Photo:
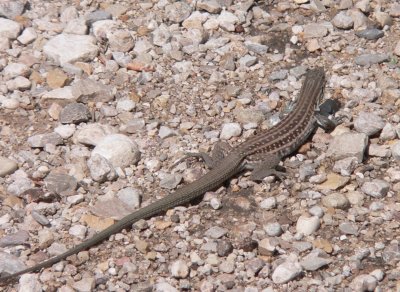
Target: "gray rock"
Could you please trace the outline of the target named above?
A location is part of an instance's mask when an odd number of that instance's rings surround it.
[[[98,21],[103,20],[112,19],[112,15],[109,12],[101,10],[97,10],[90,13],[85,16],[86,24],[90,26],[95,22]]]
[[[189,268],[185,261],[179,260],[177,260],[171,264],[170,269],[171,275],[175,278],[182,279],[186,278],[189,274]]]
[[[350,29],[353,27],[354,23],[353,19],[344,11],[341,11],[333,18],[332,23],[335,27],[342,29]]]
[[[86,122],[91,118],[91,114],[87,106],[81,103],[70,103],[64,107],[60,113],[60,122],[63,124],[78,124],[82,122]]]
[[[304,25],[304,37],[307,38],[320,38],[324,37],[328,34],[328,30],[327,27],[318,23],[309,23],[311,24]]]
[[[389,61],[390,57],[388,54],[364,54],[355,58],[355,63],[358,65],[365,66],[369,66],[373,64],[377,64]]]
[[[381,139],[384,141],[392,140],[396,138],[396,134],[395,127],[393,127],[393,125],[389,123],[386,123],[384,127],[381,132],[380,136],[380,140]]]
[[[382,258],[386,264],[395,265],[399,262],[400,262],[400,246],[398,242],[394,242],[396,243],[392,243],[385,247],[382,253]]]
[[[20,63],[9,63],[3,70],[3,74],[6,80],[12,79],[19,76],[25,76],[25,77],[29,75],[31,71],[30,69],[27,65]]]
[[[366,194],[372,197],[377,198],[381,198],[385,196],[388,192],[390,187],[389,183],[383,180],[379,179],[375,179],[369,182],[366,182],[362,185],[361,190]]]
[[[66,196],[75,195],[75,191],[77,188],[77,180],[73,177],[69,175],[61,173],[51,172],[45,179],[44,181],[46,185],[46,187],[49,191],[59,195]]]
[[[273,81],[280,80],[284,80],[286,78],[288,74],[288,70],[284,69],[281,70],[272,72],[269,77],[269,80]]]
[[[241,127],[239,123],[224,123],[222,127],[220,137],[223,140],[228,140],[232,138],[233,137],[239,137],[242,131]]]
[[[94,289],[96,285],[96,279],[93,277],[85,277],[80,280],[72,284],[72,286],[76,291],[81,292],[89,292],[94,291]]]
[[[78,238],[82,240],[85,238],[87,231],[87,227],[83,226],[84,225],[76,224],[78,225],[73,225],[69,230],[69,234]]]
[[[389,14],[390,16],[395,17],[400,17],[400,3],[393,3],[390,5]]]
[[[275,284],[284,284],[290,281],[298,276],[302,272],[302,268],[300,264],[297,261],[295,262],[286,261],[278,266],[274,271],[272,275],[272,279]]]
[[[249,50],[255,53],[262,55],[262,54],[266,54],[268,52],[268,48],[270,48],[266,45],[251,41],[245,41],[244,44]]]
[[[376,278],[370,275],[362,274],[355,277],[350,284],[352,291],[362,292],[367,291],[374,291],[378,284],[377,282],[378,282]]]
[[[95,146],[105,137],[108,135],[113,134],[114,130],[109,126],[104,124],[96,123],[92,123],[94,124],[87,124],[82,126],[76,131],[74,136],[73,139],[74,143],[80,143],[84,145],[88,145]]]
[[[265,118],[265,117],[262,111],[251,108],[238,108],[234,110],[234,114],[237,121],[243,124],[253,123],[260,124]]]
[[[383,129],[385,125],[385,121],[379,116],[373,113],[361,112],[360,112],[358,117],[355,119],[354,124],[355,129],[359,132],[364,133],[369,136],[371,136],[377,133]]]
[[[197,2],[197,8],[200,10],[204,10],[210,13],[216,14],[221,12],[222,8],[222,7],[219,1],[215,0],[202,0]]]
[[[59,134],[55,133],[48,133],[46,134],[40,134],[29,137],[27,141],[30,147],[35,148],[42,148],[46,146],[46,144],[57,145],[61,145],[64,143],[62,138]]]
[[[164,139],[174,136],[178,135],[176,134],[178,133],[174,130],[170,128],[165,126],[161,126],[159,130],[158,136],[162,139]]]
[[[18,168],[18,164],[14,161],[5,157],[1,156],[0,157],[0,177],[4,177],[15,172]]]
[[[311,254],[303,258],[304,259],[300,261],[300,264],[303,268],[304,269],[308,271],[315,271],[325,266],[329,265],[332,261],[332,260],[320,257],[319,257],[313,253],[311,253]]]
[[[210,237],[214,239],[218,239],[224,236],[228,233],[228,230],[224,228],[218,226],[214,226],[210,228],[205,232],[205,236]]]
[[[350,205],[350,203],[348,199],[343,194],[339,193],[333,193],[323,197],[321,201],[324,206],[327,207],[339,209],[347,209]]]
[[[256,275],[265,265],[265,263],[262,259],[258,258],[254,258],[245,262],[245,267],[246,271],[252,275]],[[257,290],[256,290],[257,292],[259,291]]]
[[[140,206],[141,199],[142,193],[139,189],[135,189],[130,187],[125,187],[127,188],[124,188],[119,191],[118,192],[116,196],[123,202],[128,206],[132,208],[139,208]]]
[[[392,155],[395,160],[399,161],[400,159],[400,142],[396,142],[398,143],[393,144],[391,150]]]
[[[123,168],[127,167],[131,165],[135,165],[139,160],[140,156],[140,152],[136,143],[135,143],[128,137],[124,135],[120,134],[113,134],[105,136],[101,141],[100,140],[92,152],[92,156],[97,154],[104,157],[111,163],[114,168],[119,167]]]
[[[281,225],[277,222],[272,222],[274,223],[269,223],[263,226],[263,228],[268,236],[280,236],[283,232]]]
[[[303,234],[306,235],[310,235],[312,234],[319,229],[320,225],[320,219],[316,216],[310,216],[312,217],[304,216],[300,216],[297,221],[296,225],[296,229],[297,233]]]
[[[161,180],[160,181],[160,187],[171,190],[176,188],[182,180],[182,175],[176,173],[174,174],[165,174]]]
[[[131,35],[131,34],[128,30],[120,29],[119,29],[108,35],[108,38],[110,49],[114,51],[123,52],[129,52],[134,46],[134,40]]]
[[[4,236],[5,237],[0,238],[0,247],[5,247],[19,245],[25,245],[29,243],[29,233],[26,231],[20,230],[18,232]]]
[[[370,156],[383,157],[390,157],[391,155],[390,145],[382,145],[374,144],[370,144],[368,148],[368,153]]]
[[[192,7],[188,4],[185,2],[175,2],[171,4],[170,4],[165,7],[165,13],[167,18],[171,21],[175,23],[179,23],[183,21],[190,16],[190,15],[192,11]]]
[[[349,157],[356,157],[358,162],[361,163],[363,159],[365,150],[367,146],[368,142],[368,136],[363,133],[345,133],[334,137],[330,143],[329,147],[327,151],[327,156],[332,157],[337,160]]]
[[[88,159],[87,164],[88,168],[90,172],[90,175],[94,181],[99,182],[111,181],[115,179],[117,176],[116,172],[113,166],[109,160],[103,156],[98,154],[92,154],[90,158]]]
[[[34,28],[30,27],[29,27],[25,29],[24,30],[21,35],[17,38],[18,41],[23,44],[26,45],[33,42],[37,37],[37,34]]]
[[[381,30],[374,28],[369,28],[359,31],[358,30],[355,34],[359,37],[370,40],[375,40],[380,38],[384,36],[384,32]]]
[[[262,209],[269,210],[274,209],[277,205],[277,201],[275,197],[269,197],[260,202],[260,206]]]
[[[6,38],[12,40],[17,38],[22,28],[22,27],[18,22],[4,18],[0,18],[0,37],[2,38]]]
[[[339,173],[343,176],[350,176],[356,168],[358,166],[358,162],[356,157],[349,157],[339,160],[336,161],[333,167],[333,171]]]
[[[79,96],[76,91],[74,91],[72,86],[66,86],[62,88],[58,88],[48,92],[44,93],[41,98],[43,102],[47,103],[49,104],[54,102],[58,102],[63,104],[71,102],[75,102]]]
[[[93,59],[97,56],[99,48],[96,45],[96,40],[94,37],[87,35],[60,34],[51,39],[44,45],[43,50],[44,53],[47,57],[52,59],[59,64],[62,65],[65,63],[73,63],[79,61],[85,62],[94,60]]]
[[[0,273],[8,274],[12,274],[17,272],[26,268],[26,266],[15,256],[5,252],[0,252]]]
[[[80,102],[87,103],[88,101],[101,102],[107,102],[111,101],[114,97],[115,91],[111,86],[105,85],[100,82],[89,79],[81,79],[73,85],[72,90],[73,90],[73,94]]]
[[[254,65],[258,62],[258,58],[256,56],[246,55],[239,59],[239,64],[243,67],[250,67]]]
[[[342,234],[355,235],[359,234],[358,233],[358,228],[356,224],[349,222],[344,222],[340,224],[339,225],[339,229]]]
[[[10,19],[14,19],[18,16],[23,14],[25,7],[26,3],[25,1],[17,0],[5,0],[0,3],[0,16],[3,17]]]
[[[153,43],[153,44],[160,47],[166,44],[170,40],[171,36],[171,34],[168,27],[164,24],[162,24],[152,32],[153,39],[152,37]]]
[[[305,181],[308,178],[316,174],[316,165],[311,163],[304,163],[300,165],[299,172],[299,178],[301,181]]]
[[[233,250],[233,246],[231,242],[227,240],[219,240],[217,244],[217,252],[218,256],[223,257],[228,256]]]

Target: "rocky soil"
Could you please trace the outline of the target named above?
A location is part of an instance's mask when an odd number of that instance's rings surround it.
[[[320,129],[295,153],[281,162],[288,175],[284,183],[270,176],[260,183],[254,182],[244,173],[190,205],[177,207],[163,215],[139,222],[102,243],[40,272],[24,275],[12,283],[2,286],[3,291],[305,291],[400,291],[400,66],[400,4],[394,0],[325,0],[243,1],[221,0],[178,1],[18,0],[2,0],[0,7],[0,273],[5,275],[36,264],[81,242],[136,209],[148,205],[208,171],[202,162],[192,158],[180,161],[185,152],[210,151],[215,142],[224,141],[234,146],[263,129],[272,127],[291,109],[308,68],[324,66],[327,76],[325,97],[338,100],[342,107],[336,114],[343,122],[332,133]]]

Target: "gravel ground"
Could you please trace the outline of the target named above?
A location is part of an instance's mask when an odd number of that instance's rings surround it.
[[[207,171],[202,162],[190,159],[176,163],[189,151],[210,151],[215,142],[222,140],[234,146],[252,135],[277,123],[290,108],[298,93],[306,69],[322,65],[327,73],[325,97],[337,99],[342,105],[337,115],[344,122],[329,134],[319,129],[299,151],[282,162],[288,175],[285,184],[269,176],[261,184],[250,181],[247,172],[232,179],[222,187],[190,205],[177,207],[164,215],[136,223],[133,228],[114,235],[108,240],[36,274],[27,274],[1,290],[6,291],[316,291],[400,291],[400,110],[399,66],[400,48],[400,4],[395,0],[337,0],[238,1],[224,0],[181,1],[102,1],[92,0],[74,1],[2,0],[0,7],[0,273],[11,273],[56,255],[112,224],[123,216],[168,194],[181,185],[197,179]]]

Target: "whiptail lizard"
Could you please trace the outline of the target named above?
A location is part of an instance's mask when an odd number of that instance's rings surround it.
[[[72,255],[89,248],[106,239],[111,235],[131,226],[140,219],[146,219],[167,210],[189,202],[201,196],[206,192],[215,189],[220,186],[226,181],[246,169],[252,169],[251,179],[260,180],[269,175],[275,175],[282,178],[282,173],[277,171],[276,168],[282,158],[293,152],[304,143],[310,134],[314,131],[318,124],[325,128],[332,127],[335,123],[319,113],[318,108],[321,104],[325,81],[325,74],[322,68],[308,70],[294,109],[276,125],[269,129],[264,130],[235,147],[231,148],[225,155],[222,145],[214,147],[212,158],[204,153],[194,155],[203,157],[207,164],[212,166],[211,170],[199,179],[178,189],[173,193],[128,215],[119,221],[95,235],[91,238],[81,243],[62,254],[49,259],[37,265],[0,278],[0,282],[4,282],[26,273],[37,271],[50,266]]]

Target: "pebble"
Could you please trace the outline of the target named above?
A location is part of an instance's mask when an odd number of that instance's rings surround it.
[[[15,161],[5,157],[0,156],[0,177],[4,177],[15,172],[18,168],[18,164]]]
[[[273,272],[272,275],[272,279],[275,284],[284,284],[290,281],[298,276],[302,271],[301,265],[297,262],[293,262],[287,261],[278,266]]]
[[[365,133],[366,135],[371,136],[377,133],[383,129],[385,125],[385,121],[379,116],[373,113],[361,112],[360,112],[358,116],[355,120],[354,122],[354,126],[357,131],[361,133]]]
[[[273,222],[275,223],[270,223],[263,226],[263,228],[268,236],[280,236],[283,232],[281,225],[277,222]]]
[[[400,159],[400,142],[396,142],[398,143],[393,144],[391,150],[391,151],[393,158],[399,161]]]
[[[43,287],[42,286],[38,280],[38,276],[33,274],[25,274],[21,276],[19,280],[19,291],[33,292],[42,291]]]
[[[353,27],[354,23],[353,19],[344,11],[340,11],[339,13],[335,15],[335,16],[332,20],[333,25],[341,29],[350,29]]]
[[[227,233],[229,231],[224,228],[217,226],[213,226],[205,232],[205,236],[210,237],[214,239],[218,239],[221,238],[227,234]]]
[[[132,208],[138,208],[140,205],[142,193],[140,190],[132,188],[133,187],[127,187],[122,189],[115,195],[128,206]]]
[[[238,123],[224,123],[221,130],[220,138],[224,140],[228,140],[232,138],[233,137],[237,137],[241,134],[242,130],[240,124]]]
[[[28,244],[29,238],[29,233],[21,230],[15,233],[5,236],[0,239],[0,247],[5,247],[19,245],[23,245]]]
[[[370,40],[375,40],[380,38],[384,36],[384,32],[381,30],[374,28],[369,28],[359,31],[358,30],[355,34],[359,37]]]
[[[311,271],[315,271],[325,266],[329,265],[332,261],[332,260],[321,257],[313,253],[311,253],[305,257],[301,260],[299,264],[301,265],[304,270]]]
[[[355,63],[358,65],[365,66],[369,66],[373,64],[379,64],[385,62],[389,60],[389,55],[385,54],[364,54],[355,58]]]
[[[319,229],[320,225],[320,221],[319,217],[315,216],[307,217],[309,216],[300,216],[297,221],[296,225],[296,229],[297,233],[300,233],[306,235],[310,235],[312,234]]]
[[[178,174],[164,174],[161,180],[160,181],[160,187],[171,190],[176,188],[182,180],[182,175]]]
[[[341,159],[336,161],[332,169],[335,172],[340,173],[340,175],[345,176],[350,176],[356,168],[358,166],[358,162],[356,157],[346,157],[348,158]]]
[[[339,209],[347,209],[350,205],[350,203],[346,196],[340,193],[332,193],[328,195],[323,197],[321,201],[324,206],[327,207]]]
[[[98,54],[99,48],[95,45],[96,41],[95,38],[91,36],[87,35],[63,34],[59,34],[48,41],[43,47],[43,51],[46,56],[61,65],[68,63],[73,63],[79,61],[84,62],[93,60]]]
[[[370,275],[362,274],[355,277],[350,284],[350,286],[353,291],[374,291],[377,286],[377,279]]]
[[[91,277],[85,277],[78,281],[73,283],[72,286],[76,291],[83,292],[89,292],[94,291],[96,284],[95,278]]]
[[[344,222],[339,225],[339,229],[342,234],[355,235],[359,234],[358,233],[358,228],[356,224],[349,222]]]
[[[59,119],[62,124],[78,124],[82,122],[86,122],[91,118],[91,114],[87,106],[81,103],[70,103],[64,107],[60,113],[60,117]]]
[[[372,197],[377,198],[381,198],[387,195],[387,194],[389,190],[389,183],[383,180],[379,179],[375,179],[369,182],[365,182],[361,187],[361,190],[366,194]]]
[[[69,234],[78,238],[82,240],[85,238],[87,232],[87,228],[85,226],[81,225],[73,225],[69,230]]]
[[[46,146],[47,144],[56,145],[62,145],[64,142],[62,138],[59,134],[55,133],[48,133],[46,134],[40,134],[29,137],[27,141],[30,147],[35,148],[42,148]]]
[[[120,134],[113,134],[105,136],[102,140],[101,139],[91,153],[91,158],[95,155],[99,155],[105,158],[111,163],[114,168],[119,167],[123,168],[131,165],[135,165],[138,161],[140,157],[140,153],[137,144],[133,142],[130,138],[124,135]]]
[[[338,160],[349,157],[356,157],[359,164],[363,161],[364,155],[365,150],[368,144],[368,136],[363,133],[344,133],[334,137],[332,141],[330,142],[329,147],[326,153],[328,157],[333,157],[334,160]]]
[[[189,268],[185,262],[181,260],[176,260],[178,261],[173,262],[170,267],[170,271],[173,277],[180,279],[182,279],[186,278],[189,274]]]
[[[22,27],[18,22],[8,19],[4,18],[0,18],[0,35],[5,38],[12,40],[17,38],[22,28]]]
[[[261,200],[260,206],[262,209],[269,210],[276,208],[277,204],[277,201],[275,197],[270,197],[268,198],[267,198],[262,201]]]

